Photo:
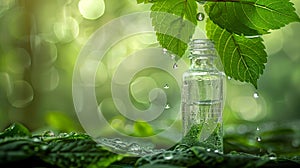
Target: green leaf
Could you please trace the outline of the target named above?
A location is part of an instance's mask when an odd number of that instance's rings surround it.
[[[30,137],[31,135],[30,131],[24,126],[23,125],[18,123],[15,123],[11,125],[11,126],[4,130],[4,132],[0,133],[0,140],[1,138],[10,137],[22,137],[26,136]]]
[[[230,32],[238,34],[249,35],[247,36],[266,34],[271,29],[278,29],[282,27],[291,22],[300,21],[299,17],[296,13],[292,3],[287,0],[236,0],[228,2],[209,2],[205,4],[205,9],[211,20],[216,24]]]
[[[238,80],[242,81],[251,82],[257,89],[257,81],[261,73],[262,74],[265,67],[264,65],[267,61],[267,55],[265,51],[265,47],[262,42],[263,42],[262,38],[258,37],[252,38],[247,38],[244,36],[240,36],[229,32],[221,28],[208,19],[206,27],[207,32],[207,36],[214,41],[215,47],[219,54],[225,70],[226,75]]]
[[[187,48],[187,44],[190,40],[195,30],[195,27],[197,23],[196,17],[197,11],[197,5],[195,0],[161,0],[154,3],[151,9],[152,26],[153,25],[157,35],[157,38],[162,47],[167,49],[180,57],[184,54]]]

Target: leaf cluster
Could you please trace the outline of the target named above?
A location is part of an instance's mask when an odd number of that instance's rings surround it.
[[[222,61],[226,75],[243,82],[248,82],[252,84],[257,88],[257,81],[265,68],[267,61],[267,56],[261,35],[268,34],[272,30],[279,29],[292,22],[299,22],[300,18],[296,13],[292,3],[288,0],[209,0],[205,1],[199,0],[137,0],[138,3],[153,3],[152,9],[152,23],[157,33],[157,38],[162,47],[169,50],[180,57],[183,56],[187,48],[187,44],[192,37],[197,25],[197,7],[196,3],[204,4],[205,11],[208,16],[206,27],[206,36],[214,42],[219,55]],[[161,13],[167,13],[178,16],[178,19],[174,19],[170,21],[168,16]]]

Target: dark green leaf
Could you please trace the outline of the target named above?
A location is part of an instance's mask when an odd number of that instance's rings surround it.
[[[257,81],[260,75],[262,74],[265,67],[264,65],[267,61],[267,55],[265,51],[265,47],[262,42],[263,42],[262,38],[258,37],[252,38],[247,38],[244,36],[239,36],[233,33],[231,33],[221,28],[208,19],[206,28],[207,32],[207,36],[214,41],[215,47],[219,54],[225,70],[226,75],[227,75],[241,81],[251,82],[257,89]]]
[[[9,127],[8,128],[3,131],[5,132],[0,133],[0,139],[6,137],[21,137],[26,136],[30,137],[31,135],[30,131],[24,126],[23,125],[18,123],[15,123]]]
[[[157,34],[157,38],[162,47],[167,49],[180,57],[184,54],[187,48],[187,44],[192,36],[194,32],[197,20],[196,19],[197,10],[197,5],[195,0],[161,0],[154,3],[151,9],[152,11],[151,13],[152,23]]]
[[[224,2],[209,2],[205,4],[205,9],[209,16],[212,21],[216,24],[230,32],[251,36],[253,35],[266,34],[271,29],[278,29],[282,27],[291,22],[300,21],[300,20],[296,13],[292,3],[287,0],[234,0],[236,1]]]

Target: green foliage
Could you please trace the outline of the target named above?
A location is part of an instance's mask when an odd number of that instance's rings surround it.
[[[238,34],[249,35],[259,35],[268,33],[268,30],[272,29],[272,30],[280,28],[291,22],[300,21],[296,13],[292,3],[289,2],[289,0],[238,0],[240,1],[220,2],[210,2],[206,3],[205,8],[207,13],[213,22],[230,32]]]
[[[191,167],[218,167],[222,168],[233,167],[245,168],[277,166],[279,167],[283,165],[294,166],[298,167],[300,163],[298,161],[285,159],[278,160],[274,160],[266,155],[262,156],[253,155],[240,152],[232,152],[228,154],[224,155],[212,152],[208,152],[203,148],[196,146],[188,148],[182,146],[178,146],[174,151],[169,151],[150,156],[143,157],[138,160],[136,164],[137,166],[148,165],[152,165],[153,167],[162,165],[166,166]]]
[[[181,56],[186,52],[187,44],[194,33],[196,21],[195,16],[196,18],[197,10],[196,12],[197,6],[195,0],[161,0],[154,3],[151,9],[152,11],[151,16],[153,25],[157,35],[157,38],[163,48],[165,48],[180,56]],[[173,14],[178,17],[171,17],[166,14]]]
[[[298,141],[300,137],[299,130],[299,124],[293,124],[288,127],[279,127],[271,130],[267,130],[256,135],[252,133],[253,128],[239,134],[235,133],[226,135],[224,139],[226,152],[227,154],[221,154],[212,152],[208,152],[204,147],[194,146],[189,147],[184,144],[178,144],[171,149],[163,152],[151,155],[146,155],[142,157],[130,157],[127,155],[115,154],[105,149],[94,141],[87,134],[69,133],[63,133],[56,135],[51,131],[47,131],[40,135],[35,135],[31,136],[26,128],[20,124],[14,124],[3,132],[1,135],[5,135],[0,138],[0,167],[18,167],[21,165],[24,167],[56,167],[60,168],[71,167],[78,167],[101,168],[105,167],[120,168],[128,167],[126,168],[139,167],[144,168],[156,166],[157,167],[169,167],[173,168],[188,167],[255,167],[299,167],[300,163],[299,150],[300,146],[292,148],[289,144],[293,141]],[[251,141],[256,136],[260,136],[264,138],[261,142]],[[245,153],[243,152],[249,152],[254,154]],[[233,126],[238,128],[239,126]]]
[[[14,137],[17,136],[23,137],[27,136],[31,136],[31,134],[29,130],[21,124],[17,123],[14,123],[14,124],[7,128],[4,132],[0,133],[0,138]]]
[[[263,72],[265,65],[264,65],[267,61],[267,55],[265,51],[264,52],[265,47],[262,42],[263,42],[262,37],[248,38],[244,36],[240,36],[229,32],[225,29],[221,28],[208,19],[207,22],[207,36],[215,42],[215,46],[218,51],[226,73],[227,75],[239,80],[249,82],[253,84],[257,89],[257,81],[259,77]]]
[[[209,21],[206,27],[208,39],[209,37],[215,42],[217,50],[221,58],[224,65],[226,75],[238,80],[252,83],[257,89],[257,82],[264,69],[264,64],[267,62],[265,48],[261,38],[249,38],[245,36],[255,36],[269,33],[269,30],[278,29],[292,22],[299,22],[300,19],[296,13],[292,3],[288,0],[208,0],[204,7],[206,12],[213,23]],[[152,9],[152,23],[157,33],[157,38],[162,47],[167,49],[180,57],[183,56],[187,48],[187,44],[195,30],[195,26],[197,25],[196,12],[197,7],[196,2],[202,4],[206,1],[194,0],[157,0],[153,1],[147,0],[138,0],[138,3],[153,3]],[[165,12],[179,16],[183,19],[171,20],[168,16],[161,14],[155,14],[155,12]],[[183,21],[186,20],[194,24],[191,26]]]
[[[52,167],[99,167],[108,167],[112,163],[121,160],[123,156],[109,152],[100,146],[88,136],[84,134],[70,133],[71,134],[63,133],[56,136],[50,130],[41,135],[29,136],[28,131],[25,127],[19,124],[14,124],[14,125],[5,130],[2,134],[3,135],[0,140],[0,167],[12,167],[21,163],[24,167],[28,166],[37,167],[41,166]]]

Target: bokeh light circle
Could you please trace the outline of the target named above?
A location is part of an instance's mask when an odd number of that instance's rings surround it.
[[[78,4],[78,7],[81,14],[85,19],[89,19],[92,20],[97,19],[103,15],[105,11],[105,5],[104,0],[80,0]]]

